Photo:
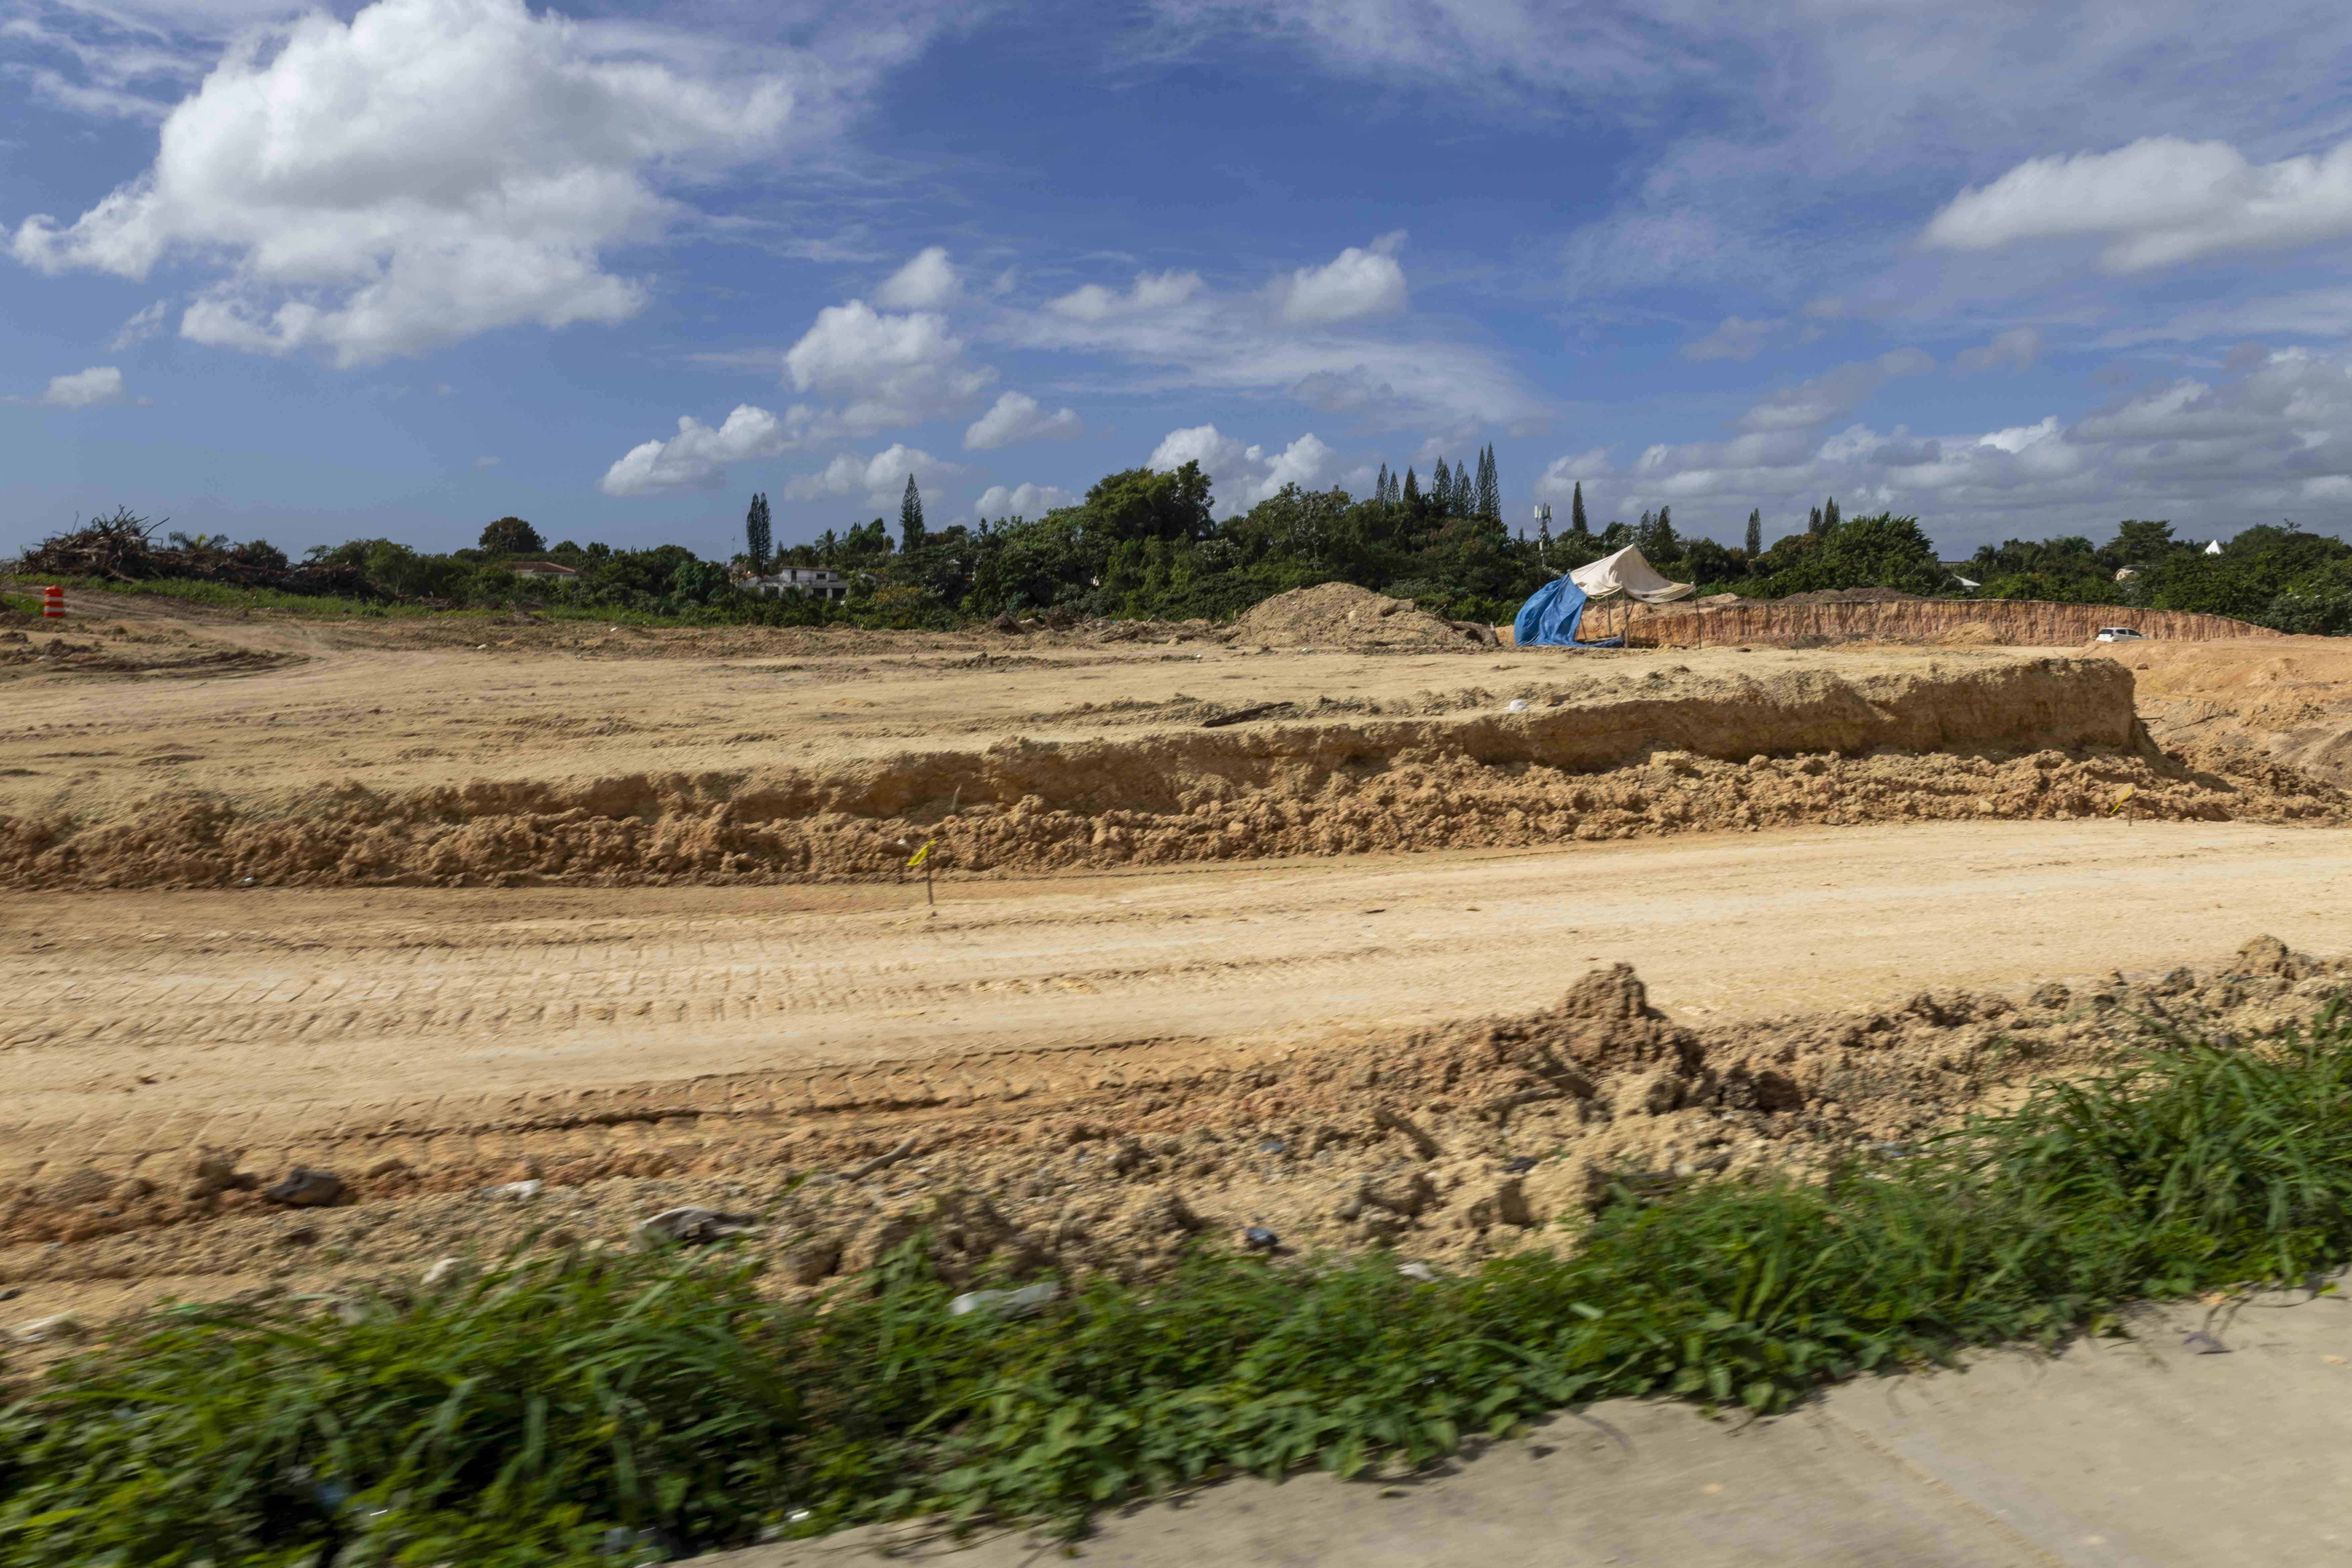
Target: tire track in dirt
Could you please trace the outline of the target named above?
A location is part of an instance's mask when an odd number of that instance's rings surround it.
[[[1636,962],[1670,1010],[1701,1019],[1864,1003],[1919,984],[2006,985],[2133,958],[2158,967],[2210,955],[2215,933],[2265,930],[2317,951],[2339,946],[2352,914],[2342,835],[2323,829],[2116,822],[2093,825],[1990,824],[1591,847],[1548,854],[1257,865],[951,889],[935,918],[870,890],[737,890],[73,895],[9,908],[0,950],[22,984],[0,1051],[12,1090],[0,1124],[0,1183],[81,1161],[176,1157],[196,1142],[248,1149],[253,1160],[352,1162],[368,1147],[421,1139],[433,1164],[480,1164],[469,1149],[582,1151],[771,1136],[797,1116],[950,1114],[958,1102],[1063,1093],[1112,1069],[1133,1078],[1236,1064],[1333,1037],[1540,1005],[1590,963]]]

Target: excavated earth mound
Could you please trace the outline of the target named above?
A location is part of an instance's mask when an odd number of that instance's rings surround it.
[[[1258,604],[1234,622],[1231,642],[1282,647],[1309,647],[1352,649],[1456,647],[1467,641],[1488,641],[1444,618],[1417,608],[1412,601],[1396,599],[1342,582],[1286,592]]]
[[[813,1087],[805,1103],[642,1107],[640,1147],[595,1161],[533,1152],[541,1130],[521,1122],[473,1160],[425,1166],[369,1154],[369,1129],[347,1129],[329,1155],[350,1196],[341,1207],[274,1210],[255,1189],[280,1173],[238,1171],[237,1151],[195,1147],[121,1169],[45,1170],[0,1204],[0,1284],[257,1279],[331,1296],[371,1279],[404,1290],[440,1256],[497,1257],[519,1247],[619,1247],[646,1215],[685,1203],[756,1215],[772,1287],[788,1292],[857,1273],[923,1226],[948,1277],[962,1282],[1051,1269],[1149,1277],[1192,1247],[1239,1245],[1243,1226],[1265,1226],[1292,1253],[1392,1247],[1404,1257],[1458,1266],[1528,1247],[1572,1247],[1576,1222],[1614,1184],[1653,1194],[1695,1180],[1775,1168],[1802,1175],[1842,1158],[1897,1158],[1973,1111],[2012,1105],[2033,1085],[2185,1034],[2258,1049],[2263,1032],[2307,1018],[2352,984],[2352,961],[2319,962],[2259,937],[2220,971],[2127,983],[2119,973],[2078,993],[2046,984],[2026,997],[1929,992],[1877,1013],[1817,1015],[1694,1030],[1660,1015],[1626,965],[1589,973],[1553,1007],[1523,1016],[1312,1047],[1238,1068],[1201,1061],[1107,1070],[1091,1089],[1059,1096],[1041,1115],[1018,1082],[975,1085],[961,1069],[926,1079],[921,1063],[867,1076],[864,1096]]]
[[[377,790],[354,783],[252,798],[178,787],[90,816],[62,811],[0,819],[0,886],[98,887],[566,881],[598,885],[894,878],[924,842],[938,870],[971,874],[1287,856],[1523,846],[1663,833],[1900,820],[2083,817],[2352,822],[2352,795],[2282,763],[2223,747],[2165,754],[2147,743],[2132,710],[2131,676],[2110,660],[2042,658],[1845,677],[1823,672],[1673,683],[1668,669],[1545,697],[1524,710],[1150,729],[1068,742],[1013,739],[985,747],[898,752],[819,770],[772,769]]]

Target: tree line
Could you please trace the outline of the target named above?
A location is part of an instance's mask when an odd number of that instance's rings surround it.
[[[1804,528],[1766,545],[1760,511],[1751,511],[1739,546],[1679,531],[1668,506],[1595,526],[1575,485],[1565,530],[1510,531],[1500,518],[1500,486],[1491,447],[1460,464],[1441,458],[1425,486],[1416,469],[1379,469],[1369,496],[1290,486],[1234,518],[1214,518],[1211,481],[1195,463],[1165,472],[1139,468],[1104,476],[1079,502],[1045,514],[929,527],[916,479],[908,478],[895,532],[881,516],[779,548],[765,495],[753,496],[744,521],[744,549],[727,563],[704,560],[681,544],[630,550],[546,539],[525,519],[496,520],[473,548],[432,554],[379,537],[312,549],[309,561],[365,584],[369,594],[448,606],[570,605],[632,610],[703,622],[946,627],[1002,614],[1223,620],[1286,590],[1339,580],[1415,601],[1453,618],[1505,621],[1546,581],[1633,544],[1663,574],[1716,593],[1768,600],[1815,590],[1881,587],[1927,596],[2056,600],[2214,613],[2294,632],[2352,634],[2352,545],[2287,524],[2245,529],[2213,553],[2161,521],[2126,520],[2105,544],[2077,535],[1985,546],[1966,562],[1941,560],[1917,518],[1887,512],[1846,517],[1832,498],[1811,510]],[[784,566],[839,571],[847,596],[757,594],[744,579]],[[526,559],[556,562],[577,574],[560,583],[519,576],[511,568]],[[270,552],[259,540],[236,549]]]

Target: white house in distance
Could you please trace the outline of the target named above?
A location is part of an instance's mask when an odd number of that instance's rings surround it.
[[[517,576],[551,583],[579,581],[583,574],[576,569],[555,563],[544,561],[516,561],[508,563],[508,570]]]
[[[740,589],[763,596],[781,596],[787,593],[797,593],[835,601],[846,597],[846,583],[842,574],[831,569],[783,567],[767,574],[745,574],[735,579]]]

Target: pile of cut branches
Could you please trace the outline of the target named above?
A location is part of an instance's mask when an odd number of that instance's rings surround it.
[[[123,583],[165,578],[196,580],[297,594],[383,602],[394,596],[351,566],[316,563],[289,564],[283,553],[265,545],[234,545],[225,536],[194,537],[174,533],[165,544],[157,544],[153,533],[159,526],[120,507],[111,517],[97,517],[44,541],[25,553],[17,569],[23,577],[76,578]]]

